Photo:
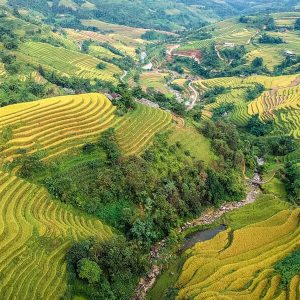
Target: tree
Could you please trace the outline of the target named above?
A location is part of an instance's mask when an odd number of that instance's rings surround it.
[[[258,39],[259,43],[268,44],[280,44],[285,43],[283,39],[280,37],[272,36],[265,33],[263,33],[263,35]]]
[[[252,61],[251,66],[254,68],[259,68],[263,66],[263,58],[259,57],[257,57]]]
[[[78,261],[78,266],[77,271],[80,278],[85,279],[91,284],[99,282],[102,272],[100,268],[97,263],[87,258],[84,258]]]
[[[265,123],[261,121],[258,114],[256,114],[251,117],[246,126],[247,131],[254,135],[258,136],[262,136],[266,134],[271,132],[273,129],[273,121],[271,120],[266,121]]]
[[[300,18],[297,18],[295,22],[294,28],[296,29],[294,30],[300,30]]]

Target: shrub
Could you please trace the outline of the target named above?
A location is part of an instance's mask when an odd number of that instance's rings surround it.
[[[94,283],[99,282],[101,273],[101,270],[99,266],[95,262],[90,260],[87,258],[82,258],[78,263],[78,267],[77,271],[80,278],[82,279],[86,279],[90,284]]]
[[[287,288],[291,280],[295,275],[299,275],[300,273],[300,249],[296,250],[274,265],[274,269],[281,275],[281,282],[284,288]]]

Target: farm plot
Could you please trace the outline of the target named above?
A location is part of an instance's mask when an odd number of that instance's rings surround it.
[[[55,47],[47,44],[36,42],[28,42],[23,44],[20,48],[21,53],[26,56],[27,56],[28,60],[34,63],[49,67],[63,74],[70,75],[75,75],[80,76],[84,78],[88,78],[92,79],[97,78],[108,81],[115,81],[113,75],[117,74],[121,74],[122,72],[118,67],[112,64],[108,63],[104,63],[107,67],[103,70],[97,69],[97,65],[102,61],[89,55],[83,54],[79,52],[72,51],[61,47]]]
[[[245,78],[232,77],[211,79],[207,80],[200,80],[195,84],[201,94],[215,87],[220,86],[231,89],[230,91],[216,97],[216,102],[206,105],[203,114],[203,118],[210,118],[212,114],[213,109],[224,103],[233,103],[235,106],[229,117],[234,122],[238,125],[244,125],[251,115],[259,114],[262,120],[273,118],[275,119],[275,132],[290,133],[298,138],[299,118],[296,113],[299,112],[300,89],[299,84],[299,74],[294,75],[273,77],[263,76],[252,76]],[[256,83],[263,84],[267,90],[259,97],[250,103],[245,100],[245,95],[247,88],[251,88]]]
[[[287,291],[281,287],[281,275],[275,271],[274,265],[296,249],[300,241],[299,235],[300,229],[298,225],[300,209],[288,210],[281,211],[268,219],[245,227],[232,232],[229,229],[221,233],[211,240],[201,243],[196,244],[192,249],[188,250],[189,257],[182,268],[182,272],[177,282],[177,286],[180,290],[176,299],[248,299],[250,300],[263,298],[268,299],[286,299]],[[296,295],[296,298],[287,298],[290,299],[296,299],[299,295],[299,279],[296,275],[288,285],[287,290],[290,295]]]
[[[6,73],[6,71],[3,63],[0,63],[0,77],[4,76]]]
[[[117,139],[121,148],[126,155],[134,154],[138,154],[142,152],[151,141],[151,140],[155,134],[166,129],[171,122],[172,119],[171,114],[160,109],[153,108],[142,104],[137,103],[137,107],[135,111],[126,115],[120,123],[116,127]]]
[[[259,98],[252,102],[248,106],[248,111],[249,115],[258,114],[262,120],[274,119],[275,123],[275,126],[273,134],[278,135],[286,134],[294,136],[296,138],[300,138],[300,119],[299,115],[300,109],[300,86],[291,86],[291,87],[274,90],[267,92],[263,93]]]
[[[134,58],[137,56],[135,49],[146,42],[140,39],[135,39],[129,36],[126,36],[123,34],[110,33],[104,34],[98,32],[86,31],[77,31],[70,29],[65,29],[65,30],[71,39],[76,41],[81,42],[88,39],[101,43],[106,42],[110,44],[116,48],[120,51]]]
[[[182,45],[178,50],[185,50],[200,49],[208,46],[213,43],[221,44],[224,43],[233,43],[236,45],[246,45],[251,37],[255,34],[256,30],[253,28],[249,28],[245,26],[245,24],[238,23],[236,20],[225,20],[216,24],[205,27],[212,35],[212,39],[190,41]]]
[[[140,81],[139,79],[142,88],[145,90],[148,88],[153,88],[161,93],[170,94],[170,90],[167,88],[166,83],[165,77],[169,75],[167,73],[151,72],[145,72],[140,75]]]
[[[0,225],[0,249],[1,253],[0,264],[1,279],[0,286],[1,299],[5,300],[12,299],[61,299],[66,289],[67,281],[65,256],[67,250],[73,241],[93,236],[103,241],[111,237],[112,233],[109,227],[96,220],[83,215],[79,212],[52,201],[46,190],[3,172],[0,172]]]
[[[43,153],[43,159],[48,159],[56,157],[62,154],[98,137],[100,133],[113,126],[118,120],[114,114],[115,108],[107,98],[100,94],[82,94],[84,95],[64,96],[51,98],[27,103],[12,105],[1,109],[0,124],[0,132],[6,128],[13,128],[13,134],[11,138],[3,147],[0,158],[3,162],[8,161],[13,161],[22,151],[30,154],[39,151]]]

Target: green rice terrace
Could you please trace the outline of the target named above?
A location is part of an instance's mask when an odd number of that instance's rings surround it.
[[[48,1],[0,0],[0,300],[233,300],[300,300],[300,240],[299,235],[300,193],[300,2],[289,0],[218,1],[168,0],[164,1],[128,0],[70,0]]]

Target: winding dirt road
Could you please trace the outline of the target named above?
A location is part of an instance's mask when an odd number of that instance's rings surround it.
[[[127,76],[128,72],[129,71],[124,70],[122,75],[120,77],[120,81],[123,83],[125,83],[124,78]]]
[[[191,90],[191,94],[190,99],[191,101],[188,107],[188,111],[189,110],[193,109],[199,97],[199,95],[198,91],[194,88],[193,83],[196,81],[191,81],[189,84],[189,89]]]

